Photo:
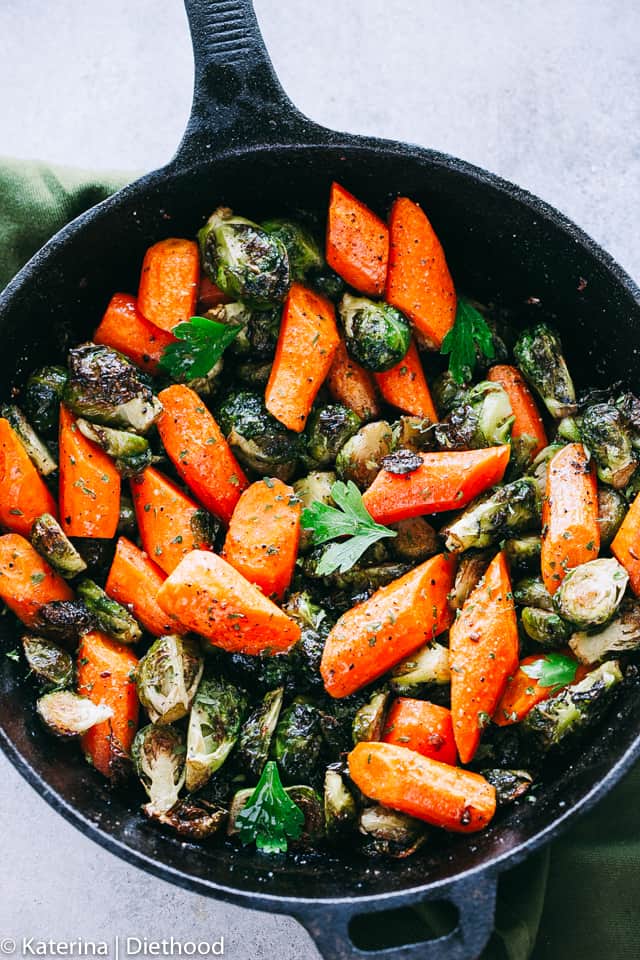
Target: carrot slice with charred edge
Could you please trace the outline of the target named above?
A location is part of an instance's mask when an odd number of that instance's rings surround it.
[[[55,601],[65,601],[73,599],[73,592],[67,583],[53,570],[24,537],[16,533],[8,533],[0,537],[0,597],[5,603],[26,626],[31,627],[35,625],[38,612],[43,605]]]
[[[471,833],[483,829],[493,817],[496,807],[496,795],[494,787],[481,775],[421,755],[413,750],[393,744],[373,742],[360,742],[348,755],[349,775],[360,791],[368,797],[386,806],[424,821],[434,826],[458,833]]]
[[[478,746],[482,730],[490,720],[503,693],[508,679],[518,669],[518,629],[509,573],[504,552],[499,552],[485,571],[484,577],[470,595],[450,630],[451,707],[456,742],[461,763],[470,763]]]
[[[513,675],[509,677],[503,694],[493,715],[493,722],[500,726],[505,726],[520,722],[536,704],[554,696],[559,690],[551,686],[542,686],[537,679],[529,677],[521,668],[542,660],[546,653],[551,651],[544,651],[540,653],[525,657],[520,663],[518,668]],[[573,682],[578,682],[586,676],[590,668],[583,665],[578,665],[575,677]]]
[[[326,245],[326,259],[329,266],[333,269],[351,286],[362,293],[381,296],[384,291],[389,248],[389,232],[385,223],[365,205],[335,181],[331,188],[328,215]]]
[[[58,513],[54,499],[14,430],[6,419],[0,417],[0,525],[14,532],[29,536],[33,522],[43,513],[50,513],[57,517]]]
[[[548,466],[545,498],[542,507],[542,525],[541,572],[547,590],[552,594],[558,589],[568,569],[597,558],[600,545],[600,535],[598,521],[597,481],[593,462],[589,460],[582,444],[574,443],[564,447],[555,454]]]
[[[640,597],[640,493],[634,500],[611,544],[611,551],[627,571],[631,588],[636,595]]]
[[[320,670],[327,692],[334,698],[345,697],[376,679],[448,627],[453,617],[446,598],[452,587],[456,561],[451,556],[440,554],[423,563],[410,572],[379,589],[367,600],[352,608],[341,616],[328,635],[323,652]]]
[[[374,375],[379,388],[385,400],[392,405],[411,415],[426,418],[436,423],[438,418],[425,377],[417,348],[413,338],[404,359],[388,371]]]
[[[340,339],[336,324],[334,307],[329,299],[294,282],[291,287],[284,308],[276,352],[265,394],[265,401],[268,411],[287,427],[296,432],[302,432],[317,393],[328,374]]]
[[[362,420],[371,420],[379,416],[380,410],[374,381],[372,375],[353,360],[348,354],[344,341],[341,340],[335,352],[327,380],[327,385],[333,398],[342,403],[357,414]]]
[[[417,204],[401,196],[393,203],[389,223],[390,234],[389,259],[385,299],[400,310],[412,321],[419,332],[432,347],[439,348],[446,334],[455,321],[457,300],[454,285],[446,261],[444,251],[427,216]]]
[[[504,445],[477,450],[433,452],[421,454],[423,464],[410,474],[400,475],[381,470],[372,484],[363,495],[363,504],[377,522],[386,524],[421,515],[457,509],[464,506],[480,493],[501,481],[510,457],[510,446]]]
[[[425,701],[400,696],[393,703],[387,715],[382,738],[383,742],[405,747],[427,757],[451,765],[456,763],[457,754],[450,709]]]
[[[145,553],[166,573],[170,574],[185,556],[194,549],[208,550],[209,545],[201,541],[194,518],[199,511],[199,506],[162,473],[149,467],[143,473],[131,479],[131,490],[139,532]]]
[[[170,331],[180,322],[188,321],[194,314],[197,301],[200,277],[200,263],[198,246],[195,241],[176,238],[169,238],[152,245],[146,252],[142,267],[137,302],[138,308],[147,320],[166,331]]]
[[[137,307],[135,298],[127,294],[117,293],[111,298],[104,315],[93,337],[94,342],[111,347],[126,356],[142,369],[151,374],[157,374],[159,370],[159,362],[166,347],[175,341],[175,337],[170,333],[156,326],[144,317]]]
[[[128,647],[117,643],[98,631],[93,631],[83,637],[79,646],[77,664],[78,692],[98,704],[104,704],[112,708],[113,713],[111,718],[92,727],[81,739],[81,745],[87,759],[103,776],[110,778],[116,778],[123,754],[128,756],[138,726],[139,706],[135,680],[135,671],[139,660]]]
[[[155,597],[166,577],[163,571],[150,560],[148,556],[125,537],[119,537],[114,557],[105,586],[105,590],[108,596],[127,607],[148,632],[157,637],[172,633],[186,633],[187,631],[178,621],[168,616],[157,603]]]
[[[66,407],[60,406],[59,459],[59,504],[61,525],[67,536],[75,537],[110,538],[114,536],[119,522],[121,479],[112,459],[95,444],[83,436],[76,427],[75,418]]]
[[[157,425],[162,442],[179,475],[201,503],[224,522],[228,524],[242,491],[248,486],[248,481],[216,421],[196,392],[184,385],[176,384],[160,392],[159,398],[164,408]]]
[[[301,505],[292,488],[278,479],[265,478],[252,484],[241,496],[232,516],[225,541],[223,553],[224,558],[249,581],[255,584],[269,597],[282,598],[292,579],[296,561],[300,536],[300,523]]]
[[[198,295],[198,306],[206,310],[219,305],[230,302],[230,298],[203,273],[200,280]]]
[[[519,370],[513,366],[505,365],[496,365],[490,369],[487,375],[487,380],[500,384],[508,395],[515,421],[512,426],[511,437],[517,439],[525,436],[531,437],[535,444],[532,448],[531,453],[532,460],[548,443],[546,433],[542,419],[535,401]]]
[[[300,638],[300,627],[255,586],[247,581],[237,570],[216,554],[193,550],[179,565],[163,584],[157,595],[158,603],[166,612],[175,616],[190,629],[208,639],[212,644],[229,652],[239,652],[249,654],[274,653],[286,650]]]

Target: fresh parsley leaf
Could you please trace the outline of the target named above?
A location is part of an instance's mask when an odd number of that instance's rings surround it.
[[[492,333],[481,313],[463,298],[459,298],[454,324],[443,339],[440,354],[449,355],[449,370],[454,380],[461,385],[471,379],[477,360],[476,349],[488,359],[493,359],[495,355]]]
[[[361,495],[355,484],[351,480],[346,484],[338,480],[331,488],[331,494],[336,507],[316,501],[302,512],[301,523],[303,528],[311,531],[313,544],[318,545],[343,537],[349,538],[330,545],[325,551],[317,567],[318,576],[327,575],[337,570],[342,573],[350,569],[370,546],[381,539],[397,536],[397,533],[375,522],[363,504]]]
[[[257,850],[267,853],[276,853],[287,852],[287,838],[296,839],[301,835],[304,819],[302,811],[291,799],[282,786],[276,763],[272,761],[267,761],[257,786],[246,805],[236,819],[241,842],[245,845],[255,842]]]
[[[576,660],[559,653],[550,653],[530,664],[521,667],[522,671],[530,678],[538,681],[539,686],[552,688],[554,692],[574,682],[579,664]]]
[[[172,331],[178,342],[170,344],[165,348],[159,362],[161,367],[179,382],[207,376],[220,358],[225,350],[241,331],[242,325],[225,324],[205,318],[195,316],[187,322],[178,324]]]
[[[13,649],[5,651],[5,656],[9,659],[15,662],[19,662],[20,658],[18,649]]]

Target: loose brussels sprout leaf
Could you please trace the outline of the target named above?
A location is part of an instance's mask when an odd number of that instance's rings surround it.
[[[333,505],[331,490],[336,480],[336,474],[330,471],[312,471],[294,483],[294,491],[301,503],[302,510],[309,509],[314,502]],[[313,530],[301,528],[299,552],[306,552],[313,545]]]
[[[446,685],[450,683],[449,649],[442,644],[434,641],[425,645],[409,657],[399,663],[392,671],[390,679],[390,686],[396,693],[410,695],[414,689],[424,685]]]
[[[433,424],[430,418],[404,415],[392,424],[393,447],[410,450],[417,454],[434,448]]]
[[[352,735],[354,744],[364,741],[378,741],[382,738],[387,710],[389,695],[389,690],[382,690],[373,693],[368,702],[357,710],[352,726]]]
[[[217,769],[224,763],[238,738],[248,703],[246,694],[234,685],[214,678],[202,679],[191,709],[188,729],[186,771],[186,788],[190,792],[200,789]]]
[[[237,833],[244,845],[255,842],[257,850],[267,853],[279,853],[286,852],[288,845],[288,838],[296,840],[301,836],[305,818],[302,811],[281,784],[276,763],[268,761],[257,786],[254,791],[246,790],[240,791],[235,795],[230,812],[228,832],[232,835]]]
[[[606,548],[611,544],[627,512],[627,505],[623,496],[617,491],[605,486],[601,486],[598,491],[598,522],[600,530],[600,538],[601,548]]]
[[[612,654],[630,652],[640,649],[640,604],[631,602],[623,604],[618,615],[601,630],[596,632],[578,631],[572,634],[569,643],[571,650],[580,661],[587,664],[593,664],[605,659]]]
[[[300,439],[298,435],[288,430],[267,411],[262,397],[253,391],[243,390],[229,393],[217,408],[216,418],[230,445],[243,466],[262,475],[276,476],[286,482],[295,471],[300,452]]]
[[[434,528],[422,517],[415,517],[392,524],[390,528],[396,531],[397,536],[390,541],[390,549],[397,559],[416,564],[438,553],[440,549],[438,536]]]
[[[83,635],[94,628],[95,622],[90,612],[82,601],[53,601],[41,606],[37,613],[34,627],[45,635],[49,639],[63,643],[65,646],[76,645]]]
[[[328,767],[325,774],[324,789],[324,805],[325,827],[327,837],[334,842],[339,840],[352,831],[356,823],[357,807],[353,795],[347,787],[341,773]]]
[[[396,308],[386,303],[373,301],[365,297],[345,293],[339,306],[339,313],[344,328],[346,345],[349,354],[364,368],[373,372],[385,372],[400,363],[408,351],[411,341],[411,331],[409,323]]]
[[[568,571],[554,597],[559,613],[578,627],[584,628],[602,625],[613,617],[623,597],[628,581],[628,573],[615,558],[600,558],[580,565]]]
[[[21,640],[26,661],[30,671],[44,687],[59,689],[69,688],[73,683],[74,675],[74,665],[71,655],[51,641],[37,636],[25,635]]]
[[[291,279],[300,282],[304,281],[308,273],[319,271],[325,267],[324,257],[316,240],[309,229],[296,222],[283,218],[274,218],[263,222],[262,227],[269,235],[280,239],[286,248],[290,267]]]
[[[544,448],[535,458],[527,471],[527,475],[533,477],[537,484],[540,500],[546,495],[546,487],[548,468],[549,463],[558,451],[562,449],[563,444],[553,443]]]
[[[145,809],[149,814],[164,814],[176,804],[185,780],[185,755],[186,747],[183,734],[175,728],[168,725],[149,724],[138,731],[132,744],[132,757],[135,770],[150,800]]]
[[[142,631],[138,623],[124,606],[113,600],[93,581],[85,578],[77,587],[77,592],[99,629],[118,642],[130,644],[135,643],[142,637]]]
[[[484,548],[512,533],[534,526],[539,522],[540,512],[540,504],[535,482],[530,478],[524,477],[502,486],[472,502],[456,520],[444,529],[446,549],[450,552],[459,553],[471,548]]]
[[[36,709],[41,719],[52,733],[62,738],[68,738],[82,735],[95,725],[111,718],[113,714],[111,707],[103,704],[96,704],[86,697],[82,697],[69,690],[56,690],[39,698],[36,704]]]
[[[513,589],[514,599],[517,604],[521,606],[538,608],[545,611],[554,612],[555,608],[552,597],[547,590],[541,578],[530,576],[519,581],[515,584]]]
[[[613,404],[599,403],[588,407],[582,414],[580,421],[580,436],[596,461],[598,479],[616,489],[621,489],[628,483],[637,466],[632,445],[632,436],[621,412]]]
[[[407,815],[390,809],[381,805],[367,806],[360,815],[358,825],[360,833],[367,839],[362,849],[367,856],[386,856],[401,859],[413,854],[423,845],[427,838],[427,828],[423,822]]]
[[[168,811],[161,813],[156,812],[150,803],[144,806],[143,810],[148,817],[169,828],[183,840],[191,842],[201,842],[215,836],[223,826],[227,818],[227,810],[198,798],[197,802],[184,799],[179,801]]]
[[[574,386],[563,355],[561,342],[557,333],[545,323],[539,323],[521,334],[514,347],[514,356],[517,364],[525,378],[539,395],[553,418],[558,419],[576,414],[577,408]]]
[[[305,702],[294,701],[280,716],[272,744],[272,756],[276,760],[284,781],[290,783],[313,780],[317,773],[318,762],[322,746],[322,735],[319,710],[313,705]]]
[[[76,426],[85,437],[96,444],[114,459],[116,468],[123,477],[131,477],[140,473],[153,462],[153,457],[151,447],[145,438],[133,433],[91,423],[79,417],[76,421]]]
[[[539,568],[541,552],[541,538],[537,533],[504,540],[502,548],[506,555],[512,571],[523,572],[532,569]]]
[[[280,687],[267,693],[262,701],[252,711],[242,727],[238,743],[238,758],[240,766],[248,771],[252,777],[259,778],[268,758],[272,738],[278,722],[282,705],[284,689]]]
[[[495,768],[482,771],[482,775],[496,789],[496,800],[498,807],[503,807],[512,803],[526,793],[534,782],[531,774],[524,770],[512,770]]]
[[[67,370],[60,366],[47,366],[37,370],[29,376],[24,390],[22,394],[22,402],[27,416],[37,431],[46,436],[56,435],[58,427],[60,402],[68,376]]]
[[[57,470],[58,464],[47,447],[37,434],[20,409],[14,405],[5,405],[0,408],[0,415],[7,420],[15,432],[31,461],[41,475],[47,477]]]
[[[483,381],[466,392],[462,403],[454,408],[443,422],[434,426],[435,436],[440,446],[446,449],[473,449],[509,443],[514,418],[508,395],[500,384],[487,381]]]
[[[336,457],[336,471],[340,479],[346,482],[351,481],[362,490],[366,489],[373,481],[381,468],[382,460],[391,452],[393,445],[393,437],[390,425],[385,421],[376,421],[363,426],[342,446]]]
[[[326,467],[334,463],[341,448],[359,429],[362,422],[356,413],[341,403],[330,403],[315,408],[310,415],[305,432],[306,450],[305,458],[311,468]]]
[[[156,639],[139,663],[136,672],[137,691],[140,701],[147,711],[152,722],[158,724],[172,723],[187,715],[190,709],[201,679],[204,666],[204,660],[196,642],[190,638],[173,635],[169,635]]]
[[[535,607],[524,607],[521,613],[522,626],[528,637],[543,646],[553,648],[566,644],[571,634],[572,627],[556,613]]]
[[[492,558],[487,550],[478,552],[471,552],[461,557],[458,566],[453,588],[448,597],[449,606],[454,610],[462,609],[465,602],[482,578]]]
[[[85,571],[87,567],[86,563],[68,538],[55,518],[49,514],[43,514],[34,521],[31,530],[31,543],[38,553],[45,558],[52,568],[64,578],[70,579]]]

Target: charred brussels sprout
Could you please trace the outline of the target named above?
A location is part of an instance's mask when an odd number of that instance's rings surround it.
[[[569,646],[577,658],[583,663],[592,664],[606,659],[609,655],[637,651],[640,647],[640,603],[629,602],[624,604],[616,617],[601,630],[596,632],[588,631],[580,631],[573,633],[569,642]]]
[[[284,779],[290,782],[315,780],[322,743],[322,737],[319,710],[313,705],[305,702],[295,701],[282,713],[276,729],[272,749],[272,754]]]
[[[116,543],[114,539],[75,537],[71,537],[71,541],[87,565],[87,571],[91,577],[107,576],[114,556]]]
[[[67,370],[61,366],[46,366],[32,373],[29,377],[22,395],[22,401],[26,414],[36,430],[46,436],[56,435],[59,419],[59,407],[64,389],[68,376]]]
[[[132,758],[135,770],[150,800],[145,809],[149,815],[164,814],[175,805],[185,780],[185,757],[186,747],[183,734],[175,728],[165,725],[149,724],[138,731],[132,745]]]
[[[357,816],[357,807],[353,795],[346,785],[344,778],[339,770],[330,768],[326,769],[324,784],[324,805],[325,831],[328,839],[334,842],[338,841],[354,829]]]
[[[310,507],[312,503],[317,502],[333,505],[331,489],[336,480],[336,474],[331,471],[312,471],[294,483],[294,490],[301,503],[302,510]],[[300,551],[304,552],[311,548],[313,539],[312,531],[302,528],[300,532]]]
[[[304,281],[307,275],[321,270],[325,265],[324,257],[318,244],[311,231],[304,226],[294,221],[283,218],[273,218],[262,223],[262,227],[271,237],[276,237],[284,244],[288,256],[291,279],[297,281]]]
[[[531,576],[522,579],[514,585],[513,592],[515,601],[519,606],[532,607],[551,612],[555,611],[553,597],[549,593],[540,577]]]
[[[136,643],[142,637],[142,631],[138,623],[124,606],[108,597],[104,590],[91,580],[86,579],[77,585],[77,593],[88,609],[98,628],[116,641],[129,644]]]
[[[288,430],[267,411],[262,397],[252,391],[244,390],[230,393],[217,408],[217,420],[229,443],[242,465],[262,475],[270,475],[287,482],[295,471],[300,449],[299,436]]]
[[[422,517],[414,517],[389,526],[397,532],[397,536],[389,541],[389,549],[397,559],[411,563],[418,563],[439,552],[440,547],[437,533],[431,525]]]
[[[318,574],[318,568],[326,549],[324,545],[315,548],[300,560],[300,568],[305,576],[311,580],[320,581],[325,587],[354,592],[373,591],[406,573],[409,565],[396,561],[389,561],[386,549],[382,543],[378,542],[367,549],[360,559],[348,570],[342,573],[338,570],[328,574]]]
[[[191,709],[188,728],[186,771],[186,788],[190,792],[200,789],[217,769],[222,766],[237,741],[248,703],[246,694],[234,685],[214,678],[202,680]]]
[[[115,350],[101,345],[86,343],[69,351],[69,378],[65,386],[63,396],[64,402],[76,415],[98,423],[143,434],[147,432],[160,416],[162,406],[135,366]]]
[[[521,334],[514,347],[514,357],[519,368],[529,383],[540,396],[552,417],[558,419],[573,415],[577,409],[574,386],[562,352],[562,345],[558,334],[545,323],[539,323]]]
[[[498,384],[484,380],[466,392],[463,402],[452,410],[444,421],[434,427],[435,436],[440,446],[446,449],[473,449],[508,443],[514,419],[509,398],[505,390]]]
[[[473,551],[460,558],[453,588],[448,597],[449,606],[454,610],[460,610],[464,604],[483,576],[491,559],[488,551]]]
[[[175,722],[188,714],[202,676],[204,661],[197,644],[192,639],[174,635],[166,635],[155,640],[143,658],[139,662],[136,673],[137,692],[140,701],[147,711],[150,719],[155,724],[166,724]]]
[[[4,405],[0,410],[0,415],[7,420],[17,435],[31,461],[41,475],[47,477],[57,470],[58,464],[47,447],[37,434],[20,409],[14,405]]]
[[[525,794],[534,782],[531,774],[524,770],[497,769],[482,770],[482,774],[485,778],[496,790],[496,802],[499,807],[507,806]]]
[[[507,538],[502,545],[504,551],[509,561],[510,566],[513,571],[522,572],[539,567],[541,551],[541,539],[539,535],[532,534],[515,538]]]
[[[354,744],[364,741],[377,741],[381,739],[383,732],[389,697],[389,690],[382,690],[373,693],[369,701],[359,708],[355,715],[352,726],[352,735]]]
[[[79,417],[76,421],[77,427],[83,436],[95,443],[110,456],[114,459],[116,468],[123,477],[129,477],[137,475],[153,462],[153,457],[151,447],[145,438],[133,433],[91,423]]]
[[[159,813],[151,809],[151,803],[142,807],[146,815],[153,820],[168,828],[183,840],[191,842],[201,842],[210,838],[217,834],[223,826],[227,818],[227,813],[225,809],[200,799],[196,802],[184,799],[178,801],[172,808],[165,812]]]
[[[87,569],[87,565],[66,535],[55,518],[49,514],[43,514],[34,521],[31,530],[31,543],[40,555],[44,557],[54,570],[66,579],[70,579],[83,572]]]
[[[36,704],[37,713],[49,730],[57,736],[63,738],[69,738],[83,735],[93,726],[111,718],[113,714],[111,707],[101,704],[95,704],[90,699],[80,696],[69,690],[56,690],[39,698]]]
[[[596,461],[598,479],[616,489],[625,487],[635,470],[637,465],[633,452],[630,433],[621,412],[613,404],[600,403],[588,407],[580,418],[580,434],[583,441]]]
[[[305,431],[306,447],[306,458],[311,468],[326,467],[333,463],[343,445],[356,434],[362,422],[356,413],[340,403],[330,403],[316,408],[312,411]]]
[[[411,332],[409,324],[402,314],[394,307],[386,303],[373,301],[365,297],[345,293],[339,306],[339,313],[344,328],[346,345],[349,354],[364,368],[373,372],[383,372],[397,365],[405,356],[411,343]]]
[[[470,385],[460,384],[455,380],[450,372],[446,370],[435,378],[431,384],[432,399],[442,420],[457,407],[461,406],[465,401],[469,386]]]
[[[260,390],[264,389],[268,383],[272,367],[271,361],[247,361],[236,365],[235,370],[238,381],[248,388]]]
[[[37,636],[25,635],[22,639],[22,643],[25,659],[31,672],[44,687],[56,689],[63,689],[71,686],[74,678],[74,665],[71,655],[51,641]]]
[[[627,512],[627,507],[625,499],[621,494],[609,487],[600,487],[598,491],[598,522],[600,530],[600,539],[601,547],[608,547],[613,540]]]
[[[546,487],[548,468],[549,463],[558,451],[562,449],[563,444],[555,443],[547,446],[537,455],[530,466],[527,471],[527,475],[533,477],[536,482],[541,500],[546,494]]]
[[[53,601],[43,605],[38,611],[34,627],[47,637],[66,646],[76,645],[83,635],[93,629],[95,625],[94,619],[84,603],[80,601]]]
[[[392,451],[393,443],[393,437],[391,427],[386,421],[378,421],[364,425],[346,441],[339,451],[336,458],[336,471],[339,478],[346,482],[351,480],[361,489],[367,488],[373,481],[381,468],[381,460]]]
[[[411,696],[417,690],[424,686],[445,686],[450,683],[449,650],[443,644],[434,641],[424,646],[394,667],[390,677],[390,685],[393,691],[399,694]]]
[[[567,443],[580,442],[582,441],[579,419],[575,416],[567,416],[558,421],[556,429],[556,440]]]
[[[258,225],[242,217],[234,215],[228,208],[221,207],[216,209],[198,235],[204,269],[211,280],[228,296],[259,309],[278,303],[284,299],[290,285],[290,269],[286,246],[279,237],[268,233]]]
[[[402,859],[416,852],[424,843],[427,837],[427,827],[422,821],[380,805],[365,807],[360,815],[358,826],[360,832],[365,838],[361,851],[369,856],[387,856],[398,859]]]
[[[315,290],[335,303],[339,301],[345,292],[346,284],[339,275],[329,268],[325,268],[319,273],[309,279],[309,285]]]
[[[524,607],[521,612],[521,620],[523,628],[529,638],[545,647],[554,648],[566,644],[571,634],[571,625],[564,620],[555,612],[535,607]]]
[[[471,548],[484,548],[511,533],[534,526],[539,520],[540,506],[536,484],[532,479],[524,477],[496,489],[492,492],[477,499],[455,520],[443,531],[446,537],[445,546],[448,551],[458,553]]]
[[[554,597],[557,608],[561,615],[575,625],[584,628],[602,625],[613,617],[623,597],[628,581],[628,573],[615,558],[600,558],[580,565],[568,571]]]
[[[249,350],[252,360],[264,362],[273,360],[276,350],[279,335],[281,319],[281,308],[274,308],[269,310],[255,311],[252,315],[247,328],[247,336],[249,344]]]
[[[250,714],[243,725],[238,742],[238,758],[241,768],[248,771],[251,776],[258,780],[268,758],[271,741],[279,719],[283,698],[283,687],[268,692],[263,699]]]
[[[430,418],[404,415],[392,424],[394,448],[407,449],[416,453],[420,453],[432,449],[434,445],[433,423]]]

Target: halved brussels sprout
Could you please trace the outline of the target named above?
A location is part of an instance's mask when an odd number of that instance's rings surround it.
[[[349,354],[365,369],[375,372],[383,372],[397,365],[405,357],[411,342],[411,329],[407,320],[395,307],[383,302],[377,302],[362,296],[355,296],[345,293],[339,306],[339,314],[344,328],[346,345]]]
[[[549,463],[558,451],[562,449],[563,444],[553,443],[544,448],[540,452],[535,458],[527,470],[527,475],[533,477],[537,485],[540,499],[544,498],[546,494],[546,487],[548,468]]]
[[[261,702],[256,706],[245,721],[240,732],[237,754],[241,768],[247,770],[252,777],[258,780],[268,758],[271,743],[279,718],[282,705],[284,690],[282,686],[274,690],[268,691]]]
[[[437,376],[431,383],[431,390],[432,398],[434,402],[441,419],[445,419],[455,408],[461,406],[464,402],[469,386],[468,384],[460,384],[455,380],[450,372],[447,370]]]
[[[179,794],[185,782],[185,758],[186,746],[184,736],[178,729],[168,725],[149,724],[137,732],[132,745],[132,758],[135,770],[150,800],[144,809],[150,814],[164,814],[177,803]]]
[[[411,563],[418,563],[439,552],[440,546],[438,536],[434,528],[422,517],[415,517],[388,525],[397,532],[397,536],[389,541],[389,549],[397,559]]]
[[[507,806],[525,794],[534,782],[532,775],[526,770],[495,769],[482,770],[482,775],[496,789],[496,800],[498,807]]]
[[[204,667],[204,660],[196,642],[190,638],[176,635],[166,635],[155,640],[147,652],[139,662],[136,672],[137,693],[140,701],[147,711],[153,724],[167,724],[175,722],[188,714],[199,685]]]
[[[111,718],[113,714],[112,708],[104,704],[98,704],[69,690],[57,690],[46,694],[39,698],[36,704],[37,713],[50,731],[60,738],[69,738],[83,735],[92,727]]]
[[[26,634],[21,640],[26,661],[30,671],[44,687],[62,689],[72,686],[74,677],[74,664],[71,655],[51,641],[41,637]]]
[[[95,622],[90,612],[82,601],[52,601],[40,607],[35,618],[34,628],[43,633],[47,638],[62,643],[66,646],[75,646],[84,634],[95,628]]]
[[[553,648],[566,644],[571,634],[572,627],[555,612],[535,607],[524,607],[521,612],[521,620],[523,628],[528,637],[543,646]]]
[[[324,790],[324,805],[325,829],[328,839],[335,842],[339,840],[352,831],[355,825],[357,816],[357,807],[354,797],[346,785],[344,778],[338,770],[330,767],[325,771]]]
[[[522,579],[515,584],[513,588],[514,601],[519,605],[527,607],[532,607],[551,612],[555,611],[553,598],[542,581],[541,577],[530,576]]]
[[[315,502],[333,505],[333,501],[331,492],[333,485],[336,481],[336,474],[331,471],[312,471],[294,483],[293,487],[296,495],[300,501],[302,510],[309,508]],[[313,535],[312,531],[302,528],[300,532],[300,552],[305,552],[312,547]]]
[[[536,534],[530,534],[504,540],[502,548],[506,555],[512,571],[517,572],[522,572],[539,567],[541,552],[541,537]]]
[[[539,395],[553,418],[558,419],[573,415],[577,409],[574,386],[563,355],[561,342],[557,333],[545,323],[540,323],[520,334],[513,351],[516,362],[524,377]]]
[[[574,654],[582,663],[593,664],[605,659],[612,654],[630,652],[640,649],[640,604],[633,602],[624,602],[617,616],[601,630],[596,632],[588,631],[578,631],[573,633],[569,641],[569,645]]]
[[[451,679],[448,648],[436,641],[425,645],[409,657],[399,663],[392,671],[389,682],[391,687],[394,692],[405,695],[412,695],[412,691],[422,686],[432,685],[441,686],[449,684]]]
[[[318,243],[309,229],[298,222],[283,218],[272,218],[262,223],[262,228],[271,236],[279,238],[286,248],[290,267],[291,279],[300,282],[304,281],[308,273],[320,271],[325,265],[325,260]]]
[[[300,451],[300,439],[298,435],[288,430],[267,411],[262,397],[253,391],[243,390],[229,393],[217,408],[217,420],[229,443],[242,465],[262,475],[274,476],[286,482],[295,471]]]
[[[0,415],[7,420],[15,432],[31,461],[41,475],[47,477],[57,470],[58,465],[47,446],[40,438],[22,412],[17,406],[5,404],[0,409]]]
[[[491,559],[490,553],[484,550],[467,554],[460,558],[453,588],[448,597],[449,606],[454,610],[462,609],[465,602],[484,575]]]
[[[64,578],[70,579],[83,572],[88,568],[86,563],[64,532],[56,519],[51,514],[43,514],[34,521],[31,530],[31,543],[38,553],[45,558],[52,568]]]
[[[397,859],[402,859],[414,853],[423,845],[427,838],[427,828],[424,822],[381,805],[372,805],[364,808],[360,815],[358,823],[359,831],[366,838],[361,851],[370,856],[387,856]]]
[[[144,805],[143,810],[149,818],[169,828],[183,840],[191,842],[201,842],[215,836],[227,821],[227,811],[223,808],[199,798],[197,802],[186,799],[179,800],[173,807],[166,812],[160,813],[152,809],[150,804]]]
[[[306,460],[312,469],[328,466],[335,462],[338,453],[344,444],[358,431],[362,422],[356,413],[342,404],[336,402],[315,407],[310,416],[305,430],[306,450]]]
[[[580,420],[580,433],[582,440],[595,459],[598,478],[616,489],[624,488],[637,468],[631,440],[631,434],[621,412],[613,404],[599,403],[588,407],[582,414]]]
[[[395,448],[406,449],[419,453],[432,449],[435,445],[435,439],[433,430],[434,424],[428,417],[421,417],[404,415],[392,423],[393,444]]]
[[[531,478],[523,477],[495,489],[487,495],[483,495],[469,505],[462,514],[442,531],[445,536],[445,547],[450,552],[459,553],[471,548],[477,549],[487,547],[511,533],[531,527],[540,521],[540,505],[536,484]]]
[[[200,789],[217,769],[221,767],[237,741],[248,704],[246,693],[230,683],[213,678],[205,678],[201,682],[190,712],[187,742],[186,777],[186,788],[190,792]]]
[[[584,628],[602,625],[613,617],[623,597],[628,581],[628,573],[615,558],[599,558],[580,565],[568,571],[554,597],[558,611],[566,619],[577,626]]]
[[[444,449],[472,449],[504,444],[509,442],[514,418],[509,397],[501,384],[483,381],[466,391],[462,404],[456,406],[442,422],[435,425],[434,432],[437,441]]]
[[[322,745],[322,736],[319,710],[312,704],[296,700],[280,715],[272,744],[272,757],[276,760],[284,781],[293,782],[313,780],[317,773],[317,767]]]
[[[601,486],[598,491],[598,522],[600,530],[600,540],[601,548],[606,548],[611,544],[627,512],[627,504],[621,493],[609,487]]]
[[[22,395],[22,402],[27,416],[37,431],[46,436],[55,435],[58,429],[59,417],[59,407],[64,389],[68,376],[68,371],[63,366],[46,366],[35,371],[29,377]]]
[[[142,629],[126,607],[108,597],[104,590],[93,581],[87,578],[77,585],[77,592],[99,629],[115,640],[123,643],[132,644],[138,642],[142,635]]]
[[[153,460],[152,450],[147,440],[143,437],[133,433],[91,423],[83,418],[78,418],[75,424],[84,437],[96,444],[110,456],[114,459],[114,464],[119,473],[124,477],[134,476],[142,472]]]
[[[383,689],[373,693],[368,702],[358,709],[355,715],[352,726],[352,736],[354,744],[364,741],[377,741],[381,739],[384,727],[389,697],[389,690]]]
[[[390,425],[385,421],[376,421],[364,425],[343,444],[336,457],[336,472],[339,478],[345,482],[352,481],[362,490],[366,489],[373,481],[381,468],[381,460],[390,453],[393,447],[393,435]]]

